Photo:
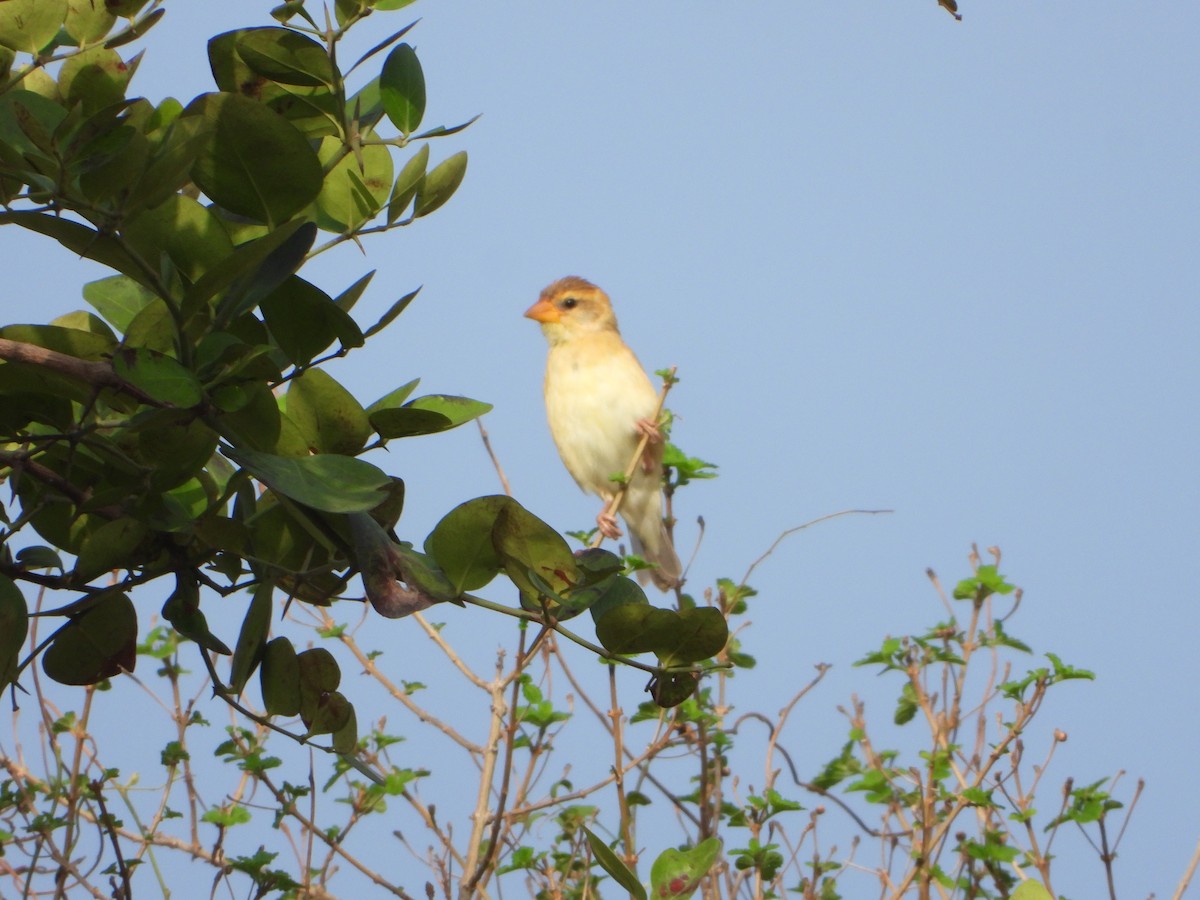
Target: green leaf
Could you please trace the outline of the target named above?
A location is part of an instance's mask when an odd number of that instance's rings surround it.
[[[121,518],[107,522],[87,534],[80,549],[74,572],[76,579],[85,583],[105,573],[119,568],[132,569],[141,561],[135,557],[135,552],[149,532],[146,525],[134,518]]]
[[[322,453],[334,453],[353,456],[362,450],[372,430],[364,410],[347,390],[323,370],[314,368],[308,370],[292,381],[287,392],[286,413],[297,425],[308,442],[310,448]]]
[[[693,894],[716,861],[722,844],[715,838],[709,838],[692,848],[683,851],[672,848],[663,851],[651,866],[651,893],[654,897],[672,900],[685,900]]]
[[[57,317],[49,324],[85,331],[103,336],[107,339],[115,341],[116,337],[113,331],[102,319],[90,312],[82,310],[77,310]]]
[[[53,680],[66,685],[90,685],[135,668],[137,656],[137,616],[135,608],[126,593],[112,592],[105,595],[91,607],[74,617],[56,633],[42,658],[43,671]]]
[[[68,0],[69,7],[65,17],[64,30],[78,45],[96,41],[108,34],[115,23],[117,17],[109,11],[104,3],[97,3],[93,0]]]
[[[124,332],[137,314],[154,298],[154,294],[132,279],[123,275],[116,275],[87,283],[82,290],[84,299],[96,309],[105,320],[119,332]]]
[[[417,295],[422,288],[418,287],[417,289],[403,296],[392,305],[378,321],[364,332],[364,337],[369,337],[380,332],[400,315]]]
[[[319,647],[306,650],[297,655],[297,663],[299,667],[302,696],[301,716],[307,724],[314,716],[321,696],[337,689],[341,680],[340,668],[332,654],[326,648]]]
[[[621,605],[632,604],[649,606],[649,602],[643,589],[632,579],[619,574],[615,574],[572,591],[569,606],[578,613],[589,609],[596,621],[604,617],[609,610]],[[618,558],[606,551],[584,551],[577,553],[577,560],[584,569],[588,552],[598,552],[607,554],[618,560],[618,572],[624,567]]]
[[[68,9],[67,0],[5,0],[0,6],[0,44],[16,51],[36,55],[56,36],[67,15]]]
[[[417,190],[413,217],[418,218],[428,215],[446,203],[456,191],[464,179],[467,167],[467,152],[461,151],[446,159],[426,175]]]
[[[276,83],[304,86],[334,86],[337,80],[333,65],[325,48],[313,40],[291,29],[274,27],[247,28],[237,33],[235,45],[237,53],[252,71]]]
[[[100,47],[95,47],[70,55],[64,62],[58,78],[60,89],[69,104],[80,104],[84,114],[88,115],[119,103],[124,100],[126,89],[136,67],[135,63],[127,65],[116,51]]]
[[[1011,900],[1055,900],[1049,892],[1041,883],[1031,880],[1026,880],[1019,885],[1011,895]]]
[[[8,576],[0,575],[0,695],[11,684],[15,682],[17,676],[20,654],[28,632],[28,608],[22,593],[15,583]]]
[[[906,682],[903,686],[894,716],[894,722],[897,726],[906,724],[914,718],[918,710],[917,698],[911,683]]]
[[[334,299],[334,303],[344,312],[349,313],[365,291],[375,274],[375,270],[371,270],[357,280]]]
[[[456,600],[461,593],[448,579],[433,557],[413,550],[410,544],[404,543],[392,546],[390,552],[399,568],[399,575],[404,582],[424,595],[436,601]]]
[[[286,637],[277,637],[265,645],[260,671],[260,683],[264,706],[269,715],[294,716],[299,714],[301,706],[301,687],[300,668],[297,655],[291,642]]]
[[[234,696],[240,695],[250,677],[261,661],[269,632],[273,605],[274,583],[268,580],[258,583],[244,618],[232,659],[229,687]]]
[[[580,575],[574,555],[561,535],[547,524],[515,502],[502,506],[497,516],[492,535],[494,547],[503,563],[507,575],[522,592],[522,602],[530,604],[535,609],[540,609],[539,596],[556,603],[554,597],[547,597],[543,584],[555,593],[562,593],[580,581]]]
[[[721,651],[728,639],[728,629],[722,614],[713,607],[686,608],[678,612],[634,603],[626,603],[611,609],[596,621],[596,632],[601,644],[614,653],[627,654],[655,652],[663,665],[683,665],[708,659]]]
[[[321,191],[316,200],[317,224],[323,229],[340,233],[355,231],[375,217],[388,202],[392,186],[393,166],[390,152],[387,147],[376,144],[363,145],[357,154],[348,151],[342,140],[327,136],[321,142],[318,154],[323,165],[328,166],[334,159],[338,160],[326,173]]]
[[[194,641],[204,649],[228,656],[232,651],[209,630],[206,618],[199,607],[199,590],[197,581],[191,572],[177,572],[176,577],[176,588],[164,604],[162,611],[164,618],[184,637]]]
[[[416,194],[425,176],[429,157],[429,146],[426,142],[408,161],[395,181],[388,207],[388,225],[393,224],[403,216]]]
[[[334,691],[321,694],[311,708],[302,713],[302,718],[308,728],[305,738],[322,734],[334,734],[349,726],[354,715],[353,707],[348,699],[339,692]]]
[[[685,672],[668,672],[653,679],[647,689],[651,694],[656,705],[664,709],[672,708],[680,705],[695,695],[699,677],[697,673]]]
[[[336,752],[343,754],[351,754],[356,750],[358,741],[358,733],[356,715],[353,705],[346,700],[346,704],[349,708],[349,714],[341,726],[332,732],[331,745]]]
[[[384,109],[390,121],[405,137],[415,131],[424,115],[426,103],[425,81],[421,66],[413,48],[405,42],[395,47],[385,60],[380,77],[380,95]]]
[[[592,853],[602,868],[635,900],[647,900],[647,894],[644,887],[638,880],[635,872],[631,871],[619,857],[610,849],[606,843],[585,826],[581,826],[587,837],[588,843]]]
[[[380,436],[387,439],[442,432],[459,426],[493,409],[490,404],[463,397],[443,395],[429,395],[414,400],[398,408],[379,407],[374,404],[368,412],[371,424]]]
[[[135,386],[159,402],[180,408],[188,408],[198,405],[203,398],[203,390],[195,374],[170,357],[151,350],[139,348],[120,348],[113,355],[113,368],[116,375],[124,381]]]
[[[459,505],[444,516],[425,540],[424,548],[437,562],[458,593],[479,589],[489,583],[503,568],[503,561],[493,544],[492,531],[501,510],[517,502],[501,494],[472,499]]]
[[[235,248],[219,218],[212,209],[183,194],[172,194],[161,203],[140,213],[126,222],[122,234],[134,250],[154,268],[160,267],[165,256],[187,280],[193,283],[232,254]]]
[[[273,337],[290,360],[297,365],[306,365],[337,340],[344,349],[359,347],[364,344],[364,336],[354,319],[322,290],[299,276],[293,275],[262,300],[260,305],[263,317]]]
[[[138,40],[148,32],[165,15],[165,10],[157,9],[123,29],[106,41],[104,47],[113,48]],[[132,19],[138,9],[145,5],[150,0],[106,0],[105,6],[114,14]]]
[[[216,265],[210,268],[185,294],[184,315],[195,316],[215,297],[225,290],[222,308],[231,321],[254,306],[282,284],[298,269],[316,237],[316,227],[310,223],[295,221],[272,231],[262,237],[241,244]]]
[[[51,182],[41,174],[54,154],[54,134],[68,114],[62,104],[31,90],[15,89],[0,95],[0,159],[6,160],[13,176],[20,176],[23,182],[32,182],[46,186]],[[57,92],[57,86],[52,82],[51,87]],[[0,12],[6,8],[0,4]]]
[[[382,397],[367,408],[368,416],[381,409],[386,409],[400,406],[415,389],[421,380],[417,378],[412,380]]]
[[[215,323],[218,328],[234,321],[253,309],[283,287],[298,284],[293,273],[302,265],[315,237],[315,227],[306,222],[267,255],[258,268],[230,286],[218,305]]]
[[[391,482],[387,475],[373,465],[354,458],[333,454],[296,458],[285,457],[243,448],[224,447],[223,453],[246,469],[275,492],[321,511],[340,513],[371,510],[385,499],[383,492],[390,487]]]
[[[268,451],[276,449],[282,433],[282,418],[275,396],[267,384],[259,382],[243,387],[233,387],[227,392],[215,392],[214,401],[225,410],[219,417],[223,433],[235,435],[239,443],[245,443],[255,450]]]
[[[192,170],[193,179],[206,195],[229,211],[273,226],[283,223],[312,203],[321,191],[323,174],[320,162],[305,136],[286,120],[260,103],[238,94],[211,93],[199,96],[186,108],[185,115],[201,116],[208,127],[204,144]]]

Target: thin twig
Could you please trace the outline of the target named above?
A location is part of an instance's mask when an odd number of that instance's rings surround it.
[[[1200,839],[1197,844],[1186,870],[1171,900],[1181,900],[1187,889],[1200,863]]]
[[[826,521],[843,516],[855,514],[886,514],[894,511],[890,509],[848,509],[828,514],[790,528],[782,532],[765,552],[751,564],[741,582],[743,586],[747,583],[753,571],[772,554],[785,539],[795,533]]]
[[[502,487],[505,495],[511,497],[512,495],[511,487],[503,469],[492,447],[489,436],[482,422],[482,418],[476,418],[476,422],[482,441],[500,481]]]

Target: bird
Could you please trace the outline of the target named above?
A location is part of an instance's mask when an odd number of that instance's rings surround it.
[[[600,497],[605,503],[596,521],[601,533],[613,541],[622,535],[614,516],[606,511],[619,486],[610,476],[625,472],[643,435],[650,438],[640,464],[627,486],[619,511],[629,531],[632,551],[654,566],[636,573],[643,583],[650,579],[664,592],[679,584],[682,568],[663,518],[662,483],[663,436],[655,419],[658,408],[658,394],[636,356],[622,339],[610,299],[604,291],[584,278],[569,275],[550,284],[524,315],[539,323],[549,346],[543,389],[550,431],[564,465],[581,488]]]

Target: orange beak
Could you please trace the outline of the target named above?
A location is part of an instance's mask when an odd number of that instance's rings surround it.
[[[542,297],[524,313],[524,316],[539,322],[540,323],[556,323],[560,321],[561,317],[561,312],[549,299]]]

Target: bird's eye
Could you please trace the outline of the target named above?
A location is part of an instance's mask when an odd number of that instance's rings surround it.
[[[561,306],[565,309],[573,309],[578,303],[578,299],[571,297],[566,297],[562,302]]]

